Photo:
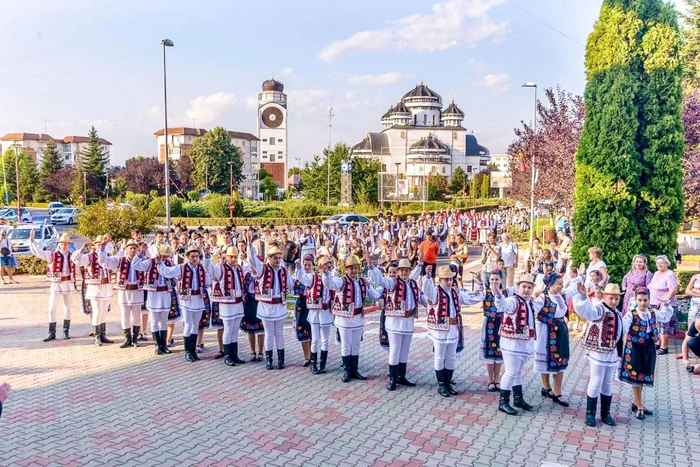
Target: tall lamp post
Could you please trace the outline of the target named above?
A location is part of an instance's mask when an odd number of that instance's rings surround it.
[[[332,126],[332,120],[333,116],[332,109],[331,105],[328,108],[329,133],[328,149],[327,158],[327,205],[330,206],[330,162],[331,148]]]
[[[169,229],[171,224],[170,205],[169,160],[168,144],[167,95],[166,64],[166,47],[173,47],[174,43],[168,39],[161,39],[163,58],[163,79],[164,101],[164,133],[165,143],[164,147],[165,151],[164,158],[165,194],[166,227]]]
[[[534,236],[534,215],[535,193],[535,152],[537,125],[537,84],[532,82],[526,82],[522,84],[523,88],[534,88],[534,106],[533,129],[533,145],[531,159],[531,185],[530,214],[530,231],[529,236],[530,246],[531,248]]]
[[[229,161],[228,163],[230,170],[230,217],[233,218],[234,204],[233,193],[234,189],[233,178],[233,161]]]
[[[15,143],[13,146],[15,150],[15,172],[16,186],[17,208],[17,222],[19,225],[22,221],[21,212],[20,187],[19,162],[19,153],[21,145],[19,143]],[[3,166],[4,168],[4,161]]]
[[[4,156],[0,153],[0,157],[2,157],[2,161],[3,181],[3,185],[5,196],[5,203],[9,208],[9,193],[7,187],[6,173],[5,166],[5,160]]]

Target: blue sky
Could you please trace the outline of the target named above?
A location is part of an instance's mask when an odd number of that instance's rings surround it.
[[[257,117],[254,102],[262,82],[274,72],[289,95],[289,157],[309,161],[328,142],[327,106],[334,106],[333,141],[359,142],[367,131],[381,131],[380,118],[387,108],[422,80],[441,95],[446,104],[452,97],[466,114],[464,125],[494,153],[504,152],[521,120],[532,119],[532,91],[519,88],[523,81],[536,81],[541,88],[559,85],[566,90],[582,94],[585,84],[582,46],[566,38],[524,13],[521,8],[584,45],[603,0],[446,0],[441,2],[412,0],[244,1],[123,0],[3,1],[3,26],[0,30],[0,43],[5,45],[0,68],[0,132],[44,132],[56,137],[85,134],[93,123],[101,136],[112,142],[113,164],[121,165],[129,157],[156,155],[155,131],[162,126],[162,77],[160,39],[167,36],[176,44],[168,52],[169,126],[223,127],[256,134]]]

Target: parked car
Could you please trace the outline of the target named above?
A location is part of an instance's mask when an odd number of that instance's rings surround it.
[[[370,221],[368,218],[354,213],[350,213],[346,214],[340,214],[332,216],[322,222],[325,225],[332,225],[336,223],[341,227],[348,225],[362,223],[369,223]]]
[[[31,231],[35,230],[35,240],[40,250],[52,251],[56,249],[59,236],[57,231],[54,226],[47,224],[21,224],[9,232],[7,237],[11,242],[13,254],[26,255],[30,254],[29,241]]]
[[[58,209],[55,213],[51,215],[50,220],[52,224],[69,224],[69,225],[77,223],[77,220],[80,215],[82,215],[82,211],[77,208],[67,208],[65,207],[61,209]]]
[[[59,202],[50,202],[48,206],[48,212],[50,216],[57,212],[57,211],[66,207],[63,203]]]
[[[11,209],[0,216],[0,219],[11,222],[17,222],[17,212],[16,208]],[[34,222],[31,213],[25,208],[21,208],[21,222],[29,223]]]

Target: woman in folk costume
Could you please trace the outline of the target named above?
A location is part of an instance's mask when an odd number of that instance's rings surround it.
[[[145,272],[148,268],[148,263],[134,261],[139,250],[144,254],[148,251],[145,243],[140,247],[137,241],[129,240],[125,245],[123,250],[116,256],[108,256],[105,248],[100,249],[98,257],[99,264],[106,269],[116,271],[117,275],[116,288],[118,292],[118,303],[121,314],[121,322],[125,340],[119,348],[138,347],[137,342],[140,331],[141,317],[141,308],[144,301],[143,287],[145,280]]]
[[[598,395],[601,400],[601,422],[615,427],[616,423],[610,414],[613,386],[613,378],[618,365],[618,360],[622,353],[622,342],[624,334],[624,326],[620,314],[616,309],[620,301],[620,290],[618,284],[608,283],[603,291],[603,302],[598,305],[592,305],[587,295],[586,288],[583,283],[577,283],[577,294],[574,298],[574,307],[577,314],[588,321],[582,344],[584,349],[588,350],[587,356],[590,364],[590,378],[587,390],[587,407],[585,424],[592,427],[596,426],[595,416],[597,409]]]
[[[34,239],[36,230],[32,229],[30,233],[30,251],[36,257],[47,261],[47,279],[51,284],[49,292],[48,312],[49,326],[49,333],[43,341],[48,342],[56,338],[56,325],[59,308],[62,305],[63,317],[63,339],[70,339],[69,333],[71,320],[71,296],[73,292],[73,284],[76,280],[75,265],[71,260],[69,249],[71,241],[69,234],[63,234],[58,241],[58,248],[54,251],[40,250]]]
[[[631,385],[634,401],[631,407],[632,412],[636,412],[636,419],[643,420],[647,414],[653,416],[654,412],[646,408],[642,399],[642,391],[645,386],[653,386],[656,357],[655,342],[658,338],[660,324],[669,322],[676,311],[665,302],[660,304],[658,310],[650,307],[649,289],[639,287],[635,294],[636,306],[632,306],[623,317],[623,324],[625,335],[625,341],[622,359],[619,368],[618,377],[621,382]]]
[[[501,368],[503,362],[503,358],[500,346],[500,340],[499,333],[503,315],[496,306],[494,291],[500,291],[505,297],[512,296],[515,292],[514,288],[505,288],[503,278],[505,272],[494,268],[489,275],[489,283],[483,293],[483,302],[484,320],[482,325],[481,338],[481,347],[479,359],[486,364],[489,381],[488,386],[488,392],[496,392],[500,390],[499,384]]]
[[[265,332],[265,339],[264,343],[266,356],[266,366],[268,370],[273,370],[273,349],[277,347],[277,369],[283,369],[285,365],[284,325],[288,314],[286,302],[286,297],[293,288],[295,280],[282,264],[282,255],[279,249],[273,246],[266,248],[267,263],[263,263],[258,259],[256,250],[252,244],[252,232],[248,231],[248,259],[256,280],[255,291],[258,304],[257,316],[262,319]]]
[[[221,257],[221,264],[213,264],[209,255],[205,256],[204,266],[212,278],[211,302],[218,304],[220,317],[223,323],[223,332],[222,339],[225,357],[223,362],[229,366],[246,363],[238,357],[238,333],[241,321],[244,315],[244,307],[243,303],[245,299],[243,270],[238,264],[239,250],[234,246],[229,246]]]
[[[312,363],[311,345],[312,335],[311,325],[309,321],[309,301],[307,295],[307,286],[301,281],[299,277],[302,270],[299,266],[299,260],[297,260],[295,273],[292,275],[295,279],[294,289],[294,293],[298,296],[295,304],[294,321],[294,327],[297,339],[301,344],[305,362],[302,366],[307,367]],[[309,274],[313,274],[314,260],[312,255],[308,254],[303,256],[303,270]]]
[[[318,257],[318,271],[313,271],[313,264],[305,259],[303,269],[296,269],[296,279],[304,285],[305,302],[308,309],[308,321],[311,327],[311,372],[316,375],[326,373],[330,330],[333,323],[333,315],[331,311],[331,303],[335,293],[324,287],[321,273],[329,272],[332,265],[330,257]],[[317,366],[317,358],[320,349],[320,362]]]
[[[97,236],[93,245],[85,244],[81,250],[76,250],[71,257],[77,267],[84,267],[84,282],[87,286],[84,295],[85,301],[89,300],[89,306],[84,304],[85,310],[89,310],[92,316],[92,322],[95,344],[100,346],[104,343],[111,343],[115,342],[106,338],[106,315],[113,296],[113,288],[110,282],[110,270],[101,266],[98,259],[98,251],[102,250],[102,236]]]
[[[439,284],[436,288],[431,275],[433,266],[426,266],[426,274],[422,279],[422,290],[427,300],[428,308],[427,324],[429,336],[433,342],[434,348],[434,368],[438,385],[438,393],[445,398],[459,393],[452,388],[452,377],[457,356],[457,350],[460,339],[459,320],[461,305],[473,305],[479,302],[480,297],[456,286],[455,281],[456,272],[452,271],[450,266],[439,266],[437,273]]]
[[[382,290],[370,287],[368,281],[359,276],[360,262],[354,255],[350,255],[345,261],[345,275],[341,277],[333,277],[330,271],[326,271],[323,276],[323,284],[326,288],[336,291],[332,309],[335,319],[335,325],[339,332],[341,340],[341,354],[345,369],[342,381],[347,383],[353,378],[360,380],[367,380],[358,370],[360,345],[364,329],[364,299],[377,300],[382,297]]]
[[[238,240],[239,258],[239,263],[243,265],[244,281],[244,315],[241,321],[240,328],[247,334],[251,355],[250,362],[261,362],[263,359],[264,337],[264,327],[262,321],[257,316],[258,303],[255,297],[255,274],[247,260],[247,246],[244,240]],[[256,358],[256,340],[258,351]],[[257,258],[262,262],[262,257]]]
[[[532,410],[532,406],[525,401],[523,396],[522,377],[526,361],[532,354],[534,350],[535,327],[535,318],[531,296],[535,283],[529,274],[523,274],[516,283],[517,291],[513,296],[505,297],[498,290],[495,297],[496,307],[503,315],[499,331],[500,347],[504,363],[504,372],[500,384],[500,397],[498,410],[510,415],[519,415],[513,407],[521,408],[526,411]],[[513,394],[513,406],[510,403],[511,390]]]
[[[406,371],[411,342],[414,330],[414,321],[418,316],[418,305],[422,304],[427,307],[427,302],[416,281],[420,276],[420,266],[412,269],[409,259],[403,258],[398,263],[398,278],[387,278],[382,276],[380,271],[372,265],[370,269],[370,278],[372,285],[382,287],[387,293],[382,312],[385,316],[385,326],[389,342],[389,372],[390,378],[387,389],[391,391],[395,390],[397,384],[413,387],[416,384],[406,379]]]

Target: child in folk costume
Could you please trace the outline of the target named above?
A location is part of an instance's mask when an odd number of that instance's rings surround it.
[[[219,352],[213,359],[221,359],[225,357],[223,342],[224,324],[220,314],[220,309],[219,302],[210,300],[209,289],[207,292],[205,302],[205,308],[199,323],[197,338],[195,345],[196,354],[204,351],[204,333],[206,329],[211,328],[217,330],[217,341]],[[203,261],[206,256],[210,257],[214,263],[218,263],[223,250],[217,246],[212,247],[211,242],[216,240],[216,236],[212,235],[203,247],[196,247],[200,254],[200,263],[204,266]]]
[[[332,264],[330,258],[323,256],[318,258],[318,271],[313,271],[313,264],[305,259],[303,269],[297,269],[296,277],[305,287],[304,293],[308,310],[308,321],[311,327],[311,372],[316,375],[326,373],[330,330],[333,323],[333,315],[331,309],[331,303],[335,293],[324,287],[321,273],[329,272]],[[317,358],[320,349],[320,364],[317,366]]]
[[[294,292],[298,296],[295,304],[294,321],[294,328],[296,332],[297,339],[301,344],[303,353],[305,360],[304,367],[310,366],[313,358],[315,363],[316,357],[311,355],[311,349],[312,331],[309,319],[310,310],[309,305],[309,300],[307,296],[308,286],[301,281],[299,277],[302,270],[300,267],[300,263],[298,259],[296,262],[296,269],[293,275],[295,279]],[[307,254],[303,256],[303,269],[307,274],[312,275],[314,266],[314,259],[312,255]]]
[[[205,256],[204,265],[212,278],[212,286],[211,301],[218,304],[220,316],[223,322],[223,334],[222,338],[225,357],[223,362],[229,366],[246,363],[238,357],[238,332],[241,320],[244,315],[244,277],[243,270],[238,264],[238,249],[234,246],[228,246],[221,258],[221,264],[213,264],[209,256]]]
[[[674,312],[673,308],[662,304],[655,310],[649,306],[650,294],[648,289],[639,286],[635,293],[636,306],[630,306],[623,318],[623,324],[626,340],[620,365],[618,377],[621,382],[631,385],[634,399],[631,410],[636,413],[636,419],[643,420],[648,415],[654,415],[653,411],[646,408],[642,399],[642,391],[645,386],[653,386],[656,357],[655,343],[658,338],[658,325],[669,322]]]
[[[390,379],[386,389],[391,391],[395,390],[397,384],[412,387],[416,384],[406,379],[406,371],[411,342],[414,330],[414,321],[418,316],[418,305],[422,304],[427,307],[427,302],[416,281],[420,276],[421,267],[418,266],[412,270],[410,262],[406,257],[398,262],[398,272],[399,276],[397,279],[383,277],[378,269],[373,266],[370,269],[370,278],[372,285],[381,287],[387,292],[382,312],[385,314],[385,326],[389,342],[389,371]]]
[[[265,341],[266,365],[268,370],[273,370],[272,355],[276,346],[278,359],[277,368],[282,370],[285,365],[284,325],[288,314],[286,300],[288,293],[293,289],[295,280],[282,264],[282,255],[279,249],[273,245],[267,248],[266,255],[268,262],[264,263],[259,260],[252,242],[252,232],[248,231],[248,260],[256,278],[255,292],[258,303],[257,316],[262,319],[265,332]]]
[[[596,426],[595,416],[597,409],[598,395],[601,400],[601,422],[615,427],[616,423],[610,414],[610,409],[612,400],[613,378],[618,365],[618,359],[622,353],[622,342],[624,334],[624,325],[617,307],[620,301],[620,290],[618,284],[608,283],[603,291],[603,302],[598,305],[592,305],[589,300],[586,288],[583,283],[577,283],[578,295],[574,297],[574,307],[577,314],[588,321],[583,340],[583,347],[589,351],[587,355],[590,366],[590,378],[587,390],[587,407],[585,424],[592,427]]]
[[[489,279],[489,283],[483,293],[483,302],[484,320],[482,325],[481,338],[481,347],[479,359],[486,364],[489,381],[488,388],[488,392],[496,392],[500,390],[499,383],[501,368],[503,361],[502,353],[500,347],[500,340],[499,333],[503,315],[496,306],[494,291],[499,291],[506,297],[513,295],[514,291],[503,287],[503,283],[504,271],[495,269],[490,272]]]
[[[244,315],[241,321],[240,328],[247,334],[251,355],[250,362],[261,362],[263,359],[264,335],[264,329],[262,321],[257,316],[258,303],[255,297],[255,282],[254,273],[247,260],[247,248],[245,240],[238,240],[239,256],[239,263],[243,265],[244,279],[244,291],[245,295],[244,306]],[[256,358],[256,340],[258,351]],[[262,261],[261,256],[258,260]]]
[[[445,398],[459,393],[452,386],[452,377],[457,356],[457,350],[460,339],[459,317],[462,305],[474,305],[480,301],[478,295],[456,287],[454,278],[457,274],[448,266],[439,266],[437,273],[439,284],[436,288],[431,277],[432,266],[427,266],[425,275],[422,280],[422,290],[427,300],[428,308],[427,324],[429,336],[433,342],[434,348],[434,368],[438,385],[438,393]]]
[[[330,270],[323,273],[323,285],[327,288],[336,292],[333,302],[332,310],[335,317],[335,324],[340,334],[341,340],[341,354],[345,369],[342,381],[347,383],[353,378],[360,380],[367,380],[358,370],[360,345],[364,329],[364,299],[377,300],[383,295],[381,290],[370,287],[368,281],[359,276],[360,263],[355,255],[350,255],[345,261],[345,275],[341,277],[332,277]]]
[[[110,274],[109,269],[101,266],[98,259],[98,251],[102,250],[102,236],[97,236],[93,245],[87,244],[81,250],[77,250],[73,253],[72,260],[78,267],[84,267],[84,281],[87,285],[85,292],[85,300],[89,300],[92,317],[93,332],[96,345],[100,346],[104,343],[113,343],[114,341],[106,338],[106,315],[113,296],[113,288],[110,282]]]
[[[503,315],[499,331],[501,352],[503,356],[505,369],[500,384],[500,397],[498,410],[510,415],[518,415],[518,413],[510,404],[511,390],[513,394],[514,406],[529,412],[533,408],[523,399],[522,376],[526,361],[532,354],[534,350],[535,327],[535,317],[531,295],[535,283],[529,274],[523,274],[516,283],[517,291],[512,297],[504,297],[498,290],[495,297],[496,306]]]
[[[73,291],[73,284],[76,280],[75,265],[71,260],[69,249],[71,241],[69,234],[63,234],[58,241],[58,249],[54,251],[48,251],[40,250],[34,239],[36,230],[32,229],[30,233],[30,251],[36,257],[47,261],[47,279],[51,284],[49,294],[48,312],[49,322],[49,335],[42,341],[47,342],[56,339],[56,325],[59,306],[63,307],[63,339],[70,339],[69,333],[71,320],[71,295]]]

